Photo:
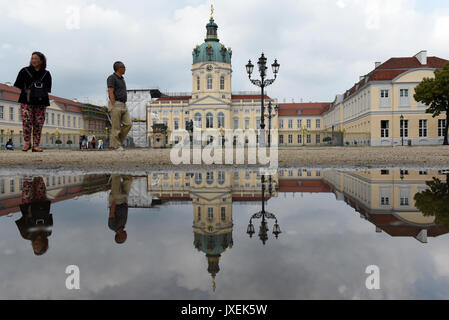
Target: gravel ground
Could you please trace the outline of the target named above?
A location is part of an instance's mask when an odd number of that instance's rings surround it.
[[[208,165],[173,165],[170,159],[170,149],[130,149],[122,152],[114,151],[82,151],[60,150],[46,150],[42,153],[25,153],[21,151],[0,151],[0,170],[4,171],[33,170],[31,169],[58,171],[70,170],[75,171],[138,171],[145,172],[158,170],[196,168],[194,169],[208,169]],[[408,168],[449,168],[449,147],[441,146],[434,146],[430,147],[335,147],[285,148],[279,149],[279,167],[285,168],[296,167],[319,168],[395,168],[399,167]],[[222,165],[218,167],[225,167],[231,169],[235,167],[251,167],[248,165]]]

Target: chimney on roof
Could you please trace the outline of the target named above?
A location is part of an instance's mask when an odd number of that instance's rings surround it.
[[[383,62],[375,62],[375,68],[378,68],[382,63]]]
[[[414,57],[418,59],[418,60],[421,64],[422,65],[427,65],[427,52],[428,51],[424,50],[420,52],[414,56]]]

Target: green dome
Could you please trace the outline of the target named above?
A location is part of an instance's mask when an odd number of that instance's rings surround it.
[[[207,33],[205,41],[202,45],[198,46],[194,49],[192,53],[193,59],[193,64],[201,62],[213,61],[226,63],[231,64],[232,50],[228,49],[223,45],[219,43],[217,32],[218,27],[212,17],[206,27]]]

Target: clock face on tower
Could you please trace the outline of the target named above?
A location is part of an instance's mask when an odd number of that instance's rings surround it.
[[[212,65],[207,65],[206,70],[208,71],[212,71]]]

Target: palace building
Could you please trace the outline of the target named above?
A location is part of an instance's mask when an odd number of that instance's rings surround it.
[[[374,70],[365,75],[360,77],[360,81],[342,95],[338,95],[323,116],[324,128],[327,130],[344,132],[345,144],[350,145],[359,144],[377,146],[392,146],[405,144],[418,145],[438,145],[443,143],[445,123],[445,114],[433,118],[431,114],[426,114],[427,106],[414,100],[414,89],[425,77],[434,78],[434,70],[443,68],[449,61],[438,57],[427,57],[427,51],[422,51],[413,57],[391,58],[384,63],[376,62]]]
[[[50,106],[46,108],[46,118],[42,131],[41,146],[56,146],[59,139],[61,143],[60,146],[67,147],[79,145],[80,136],[84,135],[89,136],[94,136],[105,139],[110,125],[105,107],[97,106],[90,104],[83,104],[76,101],[55,96],[50,95]],[[11,137],[15,146],[20,146],[24,145],[22,130],[21,106],[18,102],[20,90],[8,84],[4,84],[0,83],[0,145],[4,146]]]
[[[186,129],[186,123],[192,120],[195,127],[205,129],[213,128],[218,129],[259,129],[261,120],[261,95],[257,92],[232,92],[232,50],[220,43],[217,32],[218,27],[212,16],[206,27],[207,31],[204,43],[194,48],[192,54],[192,91],[188,93],[169,93],[162,97],[148,103],[147,112],[147,119],[148,141],[152,142],[153,132],[152,125],[162,123],[167,126],[166,144],[169,144],[170,135],[174,130]],[[273,116],[273,129],[277,128],[277,116]],[[264,96],[267,105],[271,97]]]
[[[443,142],[445,123],[445,113],[435,118],[425,112],[427,107],[414,100],[414,88],[426,77],[434,77],[434,71],[444,66],[449,61],[438,57],[427,57],[427,51],[422,51],[413,57],[391,58],[384,63],[376,62],[374,70],[361,77],[353,87],[341,95],[337,95],[333,102],[303,103],[279,103],[265,95],[265,104],[271,101],[278,110],[272,118],[272,129],[279,129],[279,147],[331,144],[336,145],[369,145],[374,146],[417,145],[437,145]],[[218,27],[212,16],[206,27],[207,31],[204,43],[194,48],[192,54],[192,91],[188,93],[169,93],[149,102],[147,108],[147,137],[151,144],[153,136],[153,124],[165,124],[167,131],[165,135],[165,145],[174,145],[170,141],[171,133],[175,130],[187,128],[186,124],[192,119],[195,127],[206,129],[210,128],[237,129],[260,129],[261,115],[260,94],[256,92],[252,93],[236,93],[232,91],[232,50],[220,43],[217,32]],[[268,118],[266,113],[266,128],[268,128]]]

